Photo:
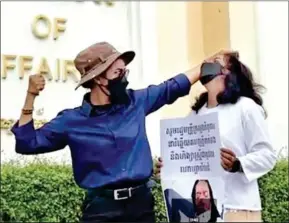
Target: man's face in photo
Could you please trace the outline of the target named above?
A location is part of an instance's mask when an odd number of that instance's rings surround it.
[[[209,187],[206,181],[199,181],[197,185],[196,186],[196,191],[195,202],[197,209],[198,210],[196,210],[198,214],[201,214],[211,209],[211,204],[210,202],[211,200]]]

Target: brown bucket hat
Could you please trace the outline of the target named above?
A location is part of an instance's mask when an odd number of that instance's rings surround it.
[[[81,75],[81,79],[77,86],[75,90],[80,86],[86,82],[96,77],[101,74],[107,69],[108,69],[111,64],[118,59],[123,59],[126,65],[130,63],[135,57],[135,51],[127,51],[123,53],[118,52],[112,45],[106,42],[100,42],[90,46],[79,53],[76,57],[74,61],[74,65]]]

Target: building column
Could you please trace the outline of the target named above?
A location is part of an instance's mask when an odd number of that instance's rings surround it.
[[[188,2],[188,22],[189,38],[188,45],[190,50],[189,59],[193,64],[197,64],[203,61],[207,57],[217,52],[222,49],[226,49],[230,48],[229,17],[229,11],[228,2]],[[190,99],[191,104],[195,102],[195,98],[203,92],[207,90],[198,82],[192,89],[190,95]],[[199,19],[196,19],[196,14]]]
[[[260,76],[258,68],[258,57],[256,32],[255,13],[255,2],[229,2],[230,34],[230,48],[239,51],[241,61],[245,63],[251,70],[254,75],[256,80],[260,80]]]
[[[157,20],[158,26],[158,32],[159,40],[158,38],[159,54],[159,68],[160,74],[163,80],[167,79],[177,74],[188,70],[198,63],[203,57],[203,49],[202,18],[202,2],[179,2],[158,2],[158,16]],[[192,99],[191,96],[187,96],[176,101],[173,105],[167,106],[162,110],[162,118],[177,117],[185,117],[190,111],[190,107]]]
[[[259,67],[261,78],[261,82],[266,88],[266,92],[264,95],[265,105],[268,115],[267,121],[268,119],[269,130],[271,134],[275,149],[279,151],[283,148],[288,149],[288,2],[256,2],[256,21],[258,41]],[[283,152],[287,154],[284,150]]]

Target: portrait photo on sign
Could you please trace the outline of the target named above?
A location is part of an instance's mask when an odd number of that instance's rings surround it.
[[[169,222],[223,222],[223,216],[224,184],[222,178],[179,178],[176,180],[163,180],[162,182],[163,194],[166,206],[167,216]]]

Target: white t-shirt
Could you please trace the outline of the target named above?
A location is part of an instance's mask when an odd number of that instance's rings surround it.
[[[225,198],[224,207],[227,209],[246,210],[257,211],[261,210],[261,204],[258,184],[257,179],[272,170],[276,162],[276,155],[273,149],[265,119],[263,108],[250,99],[242,96],[236,104],[232,104],[220,105],[213,108],[209,108],[205,105],[199,110],[198,114],[194,113],[196,115],[207,114],[213,112],[218,112],[221,141],[223,147],[232,149],[240,161],[243,169],[244,173],[230,173],[224,170],[225,190]]]

